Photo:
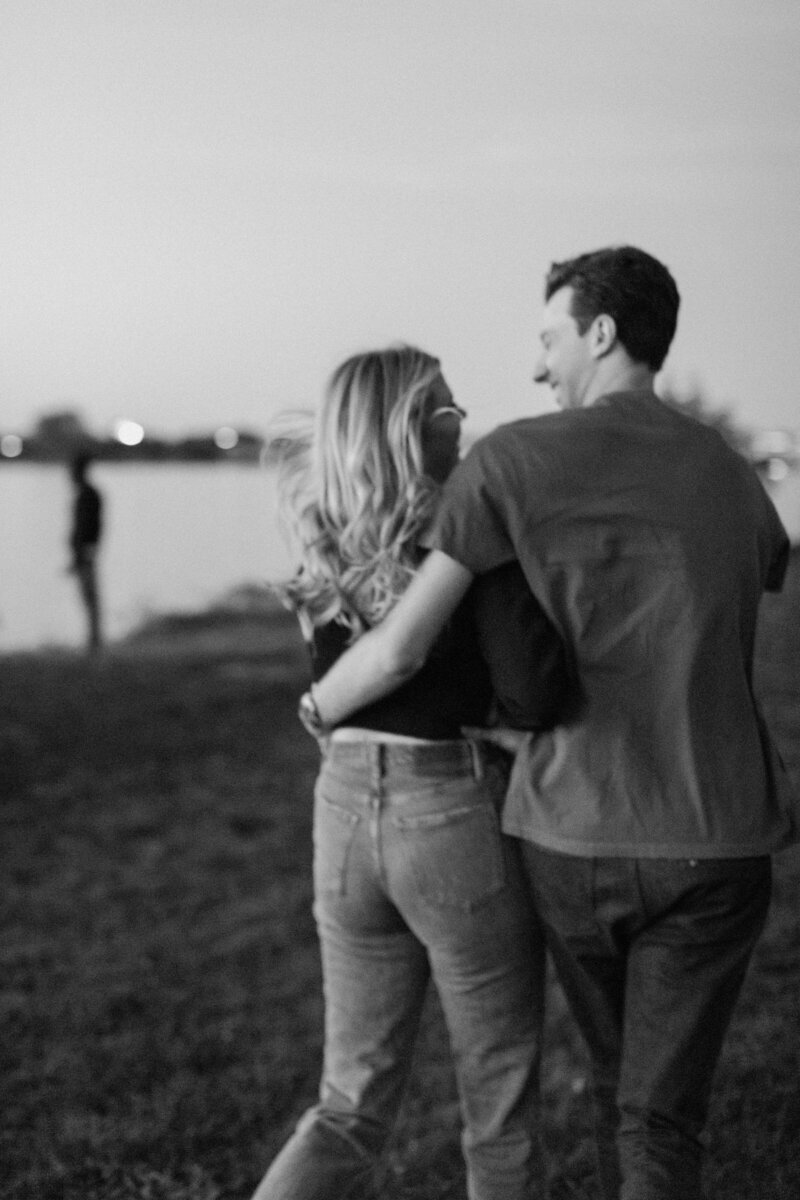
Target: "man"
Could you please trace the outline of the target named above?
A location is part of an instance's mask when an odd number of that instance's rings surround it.
[[[97,555],[102,527],[102,500],[98,491],[85,476],[92,459],[86,454],[78,454],[72,462],[71,473],[74,490],[70,544],[72,559],[69,569],[76,575],[81,596],[86,609],[88,628],[88,650],[97,651],[102,645],[99,595],[97,573]]]
[[[517,758],[504,812],[504,829],[522,840],[533,892],[566,994],[591,1052],[600,1180],[607,1200],[696,1200],[701,1194],[702,1139],[714,1066],[770,899],[770,853],[796,837],[780,769],[752,695],[752,660],[757,608],[762,590],[781,587],[789,544],[772,505],[748,466],[715,432],[660,402],[652,388],[676,328],[679,295],[664,265],[636,248],[616,246],[554,265],[548,277],[537,381],[550,384],[561,411],[501,427],[478,443],[449,479],[430,539],[432,551],[410,588],[382,626],[365,635],[317,686],[312,696],[319,722],[330,726],[416,669],[471,578],[513,558],[520,560],[530,588],[563,637],[580,699],[578,709],[551,732],[527,739]]]

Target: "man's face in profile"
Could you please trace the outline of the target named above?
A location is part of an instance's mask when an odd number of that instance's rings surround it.
[[[554,293],[545,305],[540,332],[541,352],[534,371],[534,382],[549,384],[555,401],[561,409],[577,408],[582,406],[596,366],[596,361],[590,350],[590,329],[581,335],[571,309],[573,291],[572,287],[563,287]]]

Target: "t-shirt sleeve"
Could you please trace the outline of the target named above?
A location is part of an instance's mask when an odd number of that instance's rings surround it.
[[[481,574],[516,558],[503,510],[504,490],[500,484],[502,465],[502,451],[491,435],[476,444],[446,482],[436,515],[423,540],[427,548],[440,550],[475,574]]]

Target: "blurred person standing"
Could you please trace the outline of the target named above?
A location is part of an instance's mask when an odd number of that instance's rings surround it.
[[[72,557],[69,569],[76,576],[81,597],[86,610],[88,626],[87,648],[91,652],[97,651],[102,646],[101,619],[97,567],[97,560],[103,521],[103,500],[97,488],[87,479],[86,474],[92,460],[90,455],[83,453],[75,457],[71,465],[71,477],[74,488],[71,528],[69,542]]]

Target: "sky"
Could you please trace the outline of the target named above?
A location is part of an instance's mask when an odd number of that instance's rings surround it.
[[[436,354],[474,432],[550,406],[547,389],[532,383],[543,277],[551,261],[616,242],[638,244],[663,260],[676,276],[684,302],[665,377],[674,390],[699,389],[748,428],[800,427],[797,383],[800,228],[800,6],[796,0],[279,0],[4,0],[0,12],[0,432],[26,432],[46,413],[73,408],[98,435],[124,416],[170,438],[230,423],[259,432],[280,408],[314,405],[331,370],[350,353],[403,340]]]

